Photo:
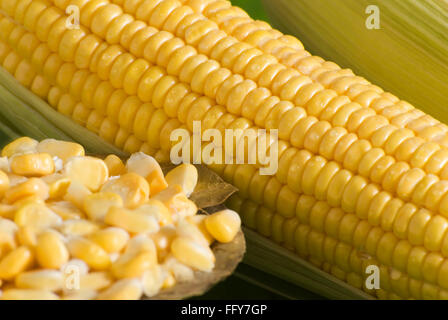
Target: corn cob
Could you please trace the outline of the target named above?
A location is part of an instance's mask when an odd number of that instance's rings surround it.
[[[127,152],[141,151],[158,156],[158,160],[169,159],[169,133],[180,127],[192,131],[193,121],[200,120],[206,128],[259,129],[279,129],[279,170],[275,177],[263,177],[258,172],[260,164],[241,166],[210,166],[240,188],[240,195],[277,214],[263,222],[261,233],[270,237],[270,224],[276,228],[275,239],[283,242],[282,225],[291,220],[290,228],[305,232],[311,221],[307,215],[324,220],[330,210],[346,216],[349,230],[337,235],[322,229],[317,230],[322,236],[333,237],[360,252],[365,251],[367,238],[372,245],[370,254],[387,268],[396,267],[375,250],[380,243],[391,253],[402,240],[419,256],[402,258],[407,267],[400,271],[414,281],[426,280],[425,264],[432,264],[435,276],[422,286],[441,291],[447,288],[448,270],[444,259],[448,253],[446,230],[448,226],[447,163],[447,127],[390,94],[330,62],[311,56],[295,38],[282,35],[264,23],[252,21],[245,13],[224,1],[125,1],[80,1],[21,1],[16,2],[0,1],[1,7],[8,16],[0,20],[0,60],[7,71],[60,112]],[[82,28],[73,30],[66,29],[64,10],[70,4],[79,5]],[[359,282],[360,273],[347,277],[339,266],[331,266],[332,260],[317,265],[348,281]],[[375,232],[355,245],[351,236],[355,227],[370,226]],[[303,207],[310,198],[328,210],[304,213]],[[289,243],[287,247],[300,253],[303,243]],[[389,293],[406,298],[412,296],[401,291]],[[266,218],[266,210],[261,207],[256,217]],[[315,263],[317,251],[310,256]]]

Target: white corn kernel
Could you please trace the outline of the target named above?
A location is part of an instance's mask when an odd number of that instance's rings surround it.
[[[142,152],[138,152],[131,155],[131,157],[127,160],[126,167],[127,171],[135,173],[145,178],[148,182],[150,186],[151,194],[155,195],[156,194],[165,189],[168,185],[163,174],[163,172],[158,162],[152,157]]]
[[[79,144],[77,143],[52,139],[45,139],[38,143],[36,148],[38,152],[43,152],[48,153],[54,157],[57,157],[66,162],[69,158],[79,156],[84,156],[85,154],[84,148]]]
[[[127,173],[117,178],[106,182],[101,189],[101,192],[108,193],[113,193],[117,194],[121,197],[123,201],[123,205],[128,208],[136,208],[147,201],[150,193],[150,189],[148,183],[145,179],[138,175],[134,173]]]
[[[133,211],[128,209],[116,207],[111,207],[109,210],[104,219],[106,224],[122,228],[131,233],[153,233],[159,231],[159,225],[157,221],[154,217]]]
[[[192,194],[197,184],[198,180],[198,172],[195,166],[191,164],[182,164],[168,172],[165,178],[169,186],[170,185],[180,185],[184,193],[188,197]]]
[[[91,234],[99,230],[100,226],[97,224],[93,222],[86,220],[80,219],[77,219],[73,220],[67,220],[63,222],[62,223],[58,228],[62,234],[66,235],[67,236],[83,236]]]
[[[169,255],[165,260],[163,264],[163,268],[167,270],[171,273],[172,273],[175,278],[177,282],[185,282],[190,281],[194,279],[194,271],[189,267],[182,263],[173,256]]]
[[[104,221],[105,216],[111,207],[116,206],[114,207],[119,207],[123,206],[123,202],[122,198],[118,194],[110,192],[97,192],[99,193],[94,193],[87,196],[84,201],[84,210],[90,220],[97,221]]]
[[[85,156],[87,157],[73,157],[67,160],[64,166],[63,173],[72,181],[76,181],[80,183],[92,191],[98,190],[106,181],[109,175],[107,167],[103,160],[96,158]]]
[[[70,184],[64,197],[64,200],[71,202],[76,205],[79,209],[83,209],[84,204],[86,197],[90,195],[92,192],[85,186],[79,182],[77,181],[72,181]]]
[[[63,275],[60,271],[50,270],[36,270],[34,271],[30,271],[19,274],[15,279],[15,284],[17,288],[26,289],[35,289],[46,290],[55,292],[61,290],[63,286]]]
[[[37,144],[38,146],[38,141],[28,137],[22,137],[15,140],[7,145],[2,149],[2,154],[1,152],[2,157],[11,157],[16,154],[20,154],[31,153],[36,152]]]
[[[14,218],[15,223],[19,226],[31,226],[37,229],[41,229],[45,228],[54,227],[62,223],[62,218],[60,217],[49,208],[45,204],[37,202],[31,202],[20,207],[17,211]]]
[[[129,234],[124,229],[115,227],[109,227],[104,229],[97,231],[89,235],[89,239],[102,247],[106,252],[111,253],[117,253],[122,251],[122,250],[127,244],[130,238]]]
[[[97,296],[97,300],[139,300],[141,297],[143,292],[141,283],[136,279],[123,279],[116,282],[111,286],[103,291]]]
[[[147,271],[145,271],[142,277],[143,293],[148,297],[152,297],[158,293],[161,289],[163,285],[166,278],[167,274],[159,265],[155,265]]]
[[[215,258],[213,253],[208,246],[204,246],[195,242],[192,238],[186,237],[178,237],[174,239],[171,245],[171,251],[175,258],[186,265],[198,270],[203,271],[209,272],[214,268]]]

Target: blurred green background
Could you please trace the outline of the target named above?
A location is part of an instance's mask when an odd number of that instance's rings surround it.
[[[247,12],[250,14],[253,19],[262,20],[268,21],[268,19],[261,2],[261,0],[232,0],[231,2],[236,6],[238,6],[242,8]]]

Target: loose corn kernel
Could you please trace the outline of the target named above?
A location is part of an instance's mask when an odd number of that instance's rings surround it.
[[[48,202],[48,207],[61,217],[64,220],[82,219],[85,216],[83,212],[75,206],[72,202],[66,201],[57,201],[53,202]]]
[[[9,167],[8,169],[8,175],[7,173],[10,183],[10,187],[16,186],[29,180],[27,177],[16,175],[12,173],[9,172]],[[7,160],[8,164],[8,168],[9,166],[9,160]]]
[[[70,157],[84,156],[85,154],[84,148],[78,143],[63,141],[52,139],[46,139],[39,142],[37,146],[37,152],[50,154],[52,157],[56,157],[63,160],[65,163]]]
[[[174,287],[176,284],[176,280],[174,276],[171,272],[167,272],[163,283],[162,285],[162,289],[168,289]]]
[[[142,286],[138,280],[134,279],[123,279],[118,281],[108,288],[98,294],[97,300],[139,300],[143,292],[142,291]]]
[[[157,264],[157,258],[153,251],[142,251],[141,252],[131,253],[133,252],[123,254],[112,264],[111,268],[111,272],[115,278],[119,279],[126,278],[131,278],[138,277],[142,276],[144,272],[152,267]]]
[[[33,253],[28,247],[24,246],[20,246],[10,252],[0,260],[0,279],[9,280],[13,278],[30,267],[33,261]]]
[[[115,155],[112,154],[107,156],[104,160],[108,168],[110,177],[111,176],[118,176],[123,174],[126,172],[126,168],[124,164],[120,158]]]
[[[9,220],[1,218],[0,221],[0,258],[7,253],[16,248],[17,244],[15,239],[16,237],[16,233],[18,229],[16,224]]]
[[[44,177],[42,177],[42,180],[46,182],[49,188],[49,198],[52,200],[59,199],[63,198],[67,191],[70,185],[71,181],[71,180],[61,174],[56,173],[56,174],[49,175]]]
[[[109,192],[117,194],[121,197],[123,201],[123,205],[128,208],[135,208],[144,203],[148,199],[150,191],[150,188],[147,181],[139,175],[135,173],[130,172],[123,175],[116,179],[112,179],[106,182],[101,188],[101,192]]]
[[[58,229],[63,235],[68,236],[83,236],[91,234],[99,230],[100,226],[97,224],[93,222],[87,220],[79,219],[76,219],[72,220],[67,220],[63,222],[62,223],[58,228]]]
[[[79,290],[83,291],[86,290],[91,290],[96,291],[104,289],[108,287],[113,284],[113,279],[110,273],[108,272],[92,272],[90,273],[84,274],[80,276],[79,282]]]
[[[37,233],[35,228],[31,226],[23,226],[18,229],[16,236],[19,243],[21,245],[27,246],[32,248],[36,246],[37,244]]]
[[[0,231],[9,233],[13,234],[14,233],[18,230],[18,226],[12,221],[7,219],[1,218],[0,219]]]
[[[105,223],[114,226],[122,228],[131,233],[151,233],[156,232],[160,229],[156,218],[145,214],[133,211],[128,209],[117,207],[111,207],[107,213],[104,220]]]
[[[38,144],[38,141],[35,140],[28,137],[22,137],[15,140],[7,145],[2,149],[2,154],[1,152],[2,157],[11,157],[14,155],[18,154],[31,153],[35,152]]]
[[[179,237],[184,237],[193,239],[194,241],[203,246],[209,247],[209,241],[204,234],[199,228],[196,224],[193,224],[184,219],[178,221],[176,230]]]
[[[110,227],[97,231],[89,235],[89,239],[97,244],[103,248],[106,252],[111,253],[116,253],[121,252],[123,248],[127,245],[130,237],[128,233],[124,229],[113,227]]]
[[[36,195],[31,195],[20,199],[16,201],[12,204],[15,207],[20,208],[28,204],[33,203],[38,203],[43,204],[45,203],[44,200],[43,200]]]
[[[191,216],[186,218],[187,221],[193,224],[198,228],[205,238],[207,240],[208,244],[212,244],[213,243],[215,239],[213,237],[209,232],[206,227],[205,222],[208,216],[208,215],[203,214],[199,214],[197,215]]]
[[[35,154],[29,154],[17,155],[12,158],[10,164],[12,172],[18,175],[29,176],[41,176],[48,175],[53,173],[55,169],[53,159],[50,154],[46,153],[37,153]]]
[[[160,201],[155,199],[149,199],[146,203],[135,209],[135,211],[140,213],[149,215],[154,217],[161,226],[167,225],[173,223],[173,221],[171,213],[167,207]]]
[[[160,201],[164,203],[167,208],[172,212],[176,214],[180,217],[186,217],[195,215],[198,209],[195,203],[188,199],[179,185],[173,185],[175,186],[170,186],[165,189],[157,194],[152,198]]]
[[[0,198],[2,198],[5,194],[5,193],[8,189],[10,187],[10,183],[8,175],[4,172],[5,171],[0,170]]]
[[[165,189],[168,185],[166,181],[161,168],[157,161],[153,158],[141,152],[131,155],[126,164],[127,171],[136,173],[141,176],[147,179],[150,187],[150,191],[152,195],[154,195]]]
[[[92,241],[85,238],[79,237],[74,237],[68,241],[67,246],[70,253],[73,257],[80,259],[86,262],[92,269],[97,270],[105,270],[109,267],[111,263],[110,258],[106,251],[101,247]]]
[[[63,276],[62,272],[53,270],[37,270],[35,271],[30,271],[19,274],[15,279],[15,284],[17,288],[24,289],[31,289],[53,291],[51,292],[59,291],[63,286]]]
[[[15,223],[19,226],[30,226],[39,229],[57,226],[62,223],[62,219],[60,217],[44,204],[39,202],[31,202],[25,204],[18,209],[15,215],[14,219]]]
[[[92,191],[95,191],[101,188],[101,187],[106,181],[109,175],[107,167],[103,160],[97,158],[89,157],[81,157],[72,157],[65,163],[63,172],[71,181],[75,181],[80,183]]]
[[[4,198],[7,203],[13,203],[23,198],[31,196],[36,196],[43,200],[49,199],[49,188],[45,182],[41,179],[37,178],[31,178],[14,186],[7,190]]]
[[[173,275],[176,281],[179,282],[186,282],[190,281],[194,279],[194,271],[189,267],[183,264],[175,258],[174,257],[170,255],[165,260],[163,264],[163,268]]]
[[[172,252],[175,258],[186,265],[198,270],[203,271],[209,271],[214,268],[215,258],[213,253],[209,247],[202,246],[190,238],[184,237],[178,237],[172,241],[171,248]]]
[[[169,225],[162,227],[158,232],[151,235],[151,238],[153,241],[157,250],[157,255],[159,259],[159,261],[163,261],[168,254],[171,246],[172,241],[176,238],[177,234],[177,230],[174,225]]]
[[[74,204],[77,208],[82,209],[83,209],[84,204],[86,197],[93,193],[86,187],[86,186],[81,183],[77,181],[72,181],[70,184],[64,197],[64,200],[68,201]]]
[[[99,192],[88,195],[85,199],[83,207],[85,212],[90,220],[95,221],[103,221],[107,213],[111,207],[123,207],[123,201],[120,195],[110,192]]]
[[[142,279],[143,291],[146,297],[150,297],[154,296],[159,292],[163,285],[166,277],[166,274],[159,265],[155,265],[143,273]]]
[[[16,206],[14,205],[4,204],[0,204],[0,217],[12,220],[14,219],[15,212],[16,210]]]
[[[146,235],[139,235],[134,237],[128,242],[128,243],[124,253],[127,254],[136,254],[142,252],[150,252],[154,254],[156,257],[156,253],[157,253],[154,241],[149,237]]]
[[[188,198],[194,190],[198,181],[198,173],[196,167],[190,164],[183,164],[168,172],[165,178],[169,186],[170,185],[180,185],[183,191]]]
[[[231,242],[239,231],[241,226],[241,220],[238,214],[231,210],[224,210],[215,213],[209,216],[205,220],[205,225],[209,233],[218,241],[222,243],[226,243]]]
[[[3,300],[59,300],[58,296],[50,291],[46,290],[26,289],[8,289],[3,291],[2,295],[0,297]]]
[[[44,268],[54,269],[58,269],[69,261],[69,253],[63,240],[61,235],[54,231],[45,231],[38,236],[35,250],[36,252],[36,259],[40,266]]]

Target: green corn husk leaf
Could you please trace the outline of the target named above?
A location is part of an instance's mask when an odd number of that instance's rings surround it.
[[[263,271],[316,294],[329,299],[342,300],[371,300],[373,297],[356,288],[317,268],[299,257],[290,251],[280,246],[249,229],[245,228],[244,231],[246,237],[247,247],[247,252],[244,259],[245,263],[256,268],[262,266]]]
[[[448,97],[446,93],[448,80],[448,0],[379,0],[375,1],[363,0],[263,0],[273,24],[282,31],[297,36],[311,53],[337,63],[344,68],[351,68],[357,74],[365,77],[371,82],[396,95],[443,122],[448,123]],[[368,29],[365,24],[368,17],[366,10],[369,5],[377,5],[380,11],[380,30]]]

